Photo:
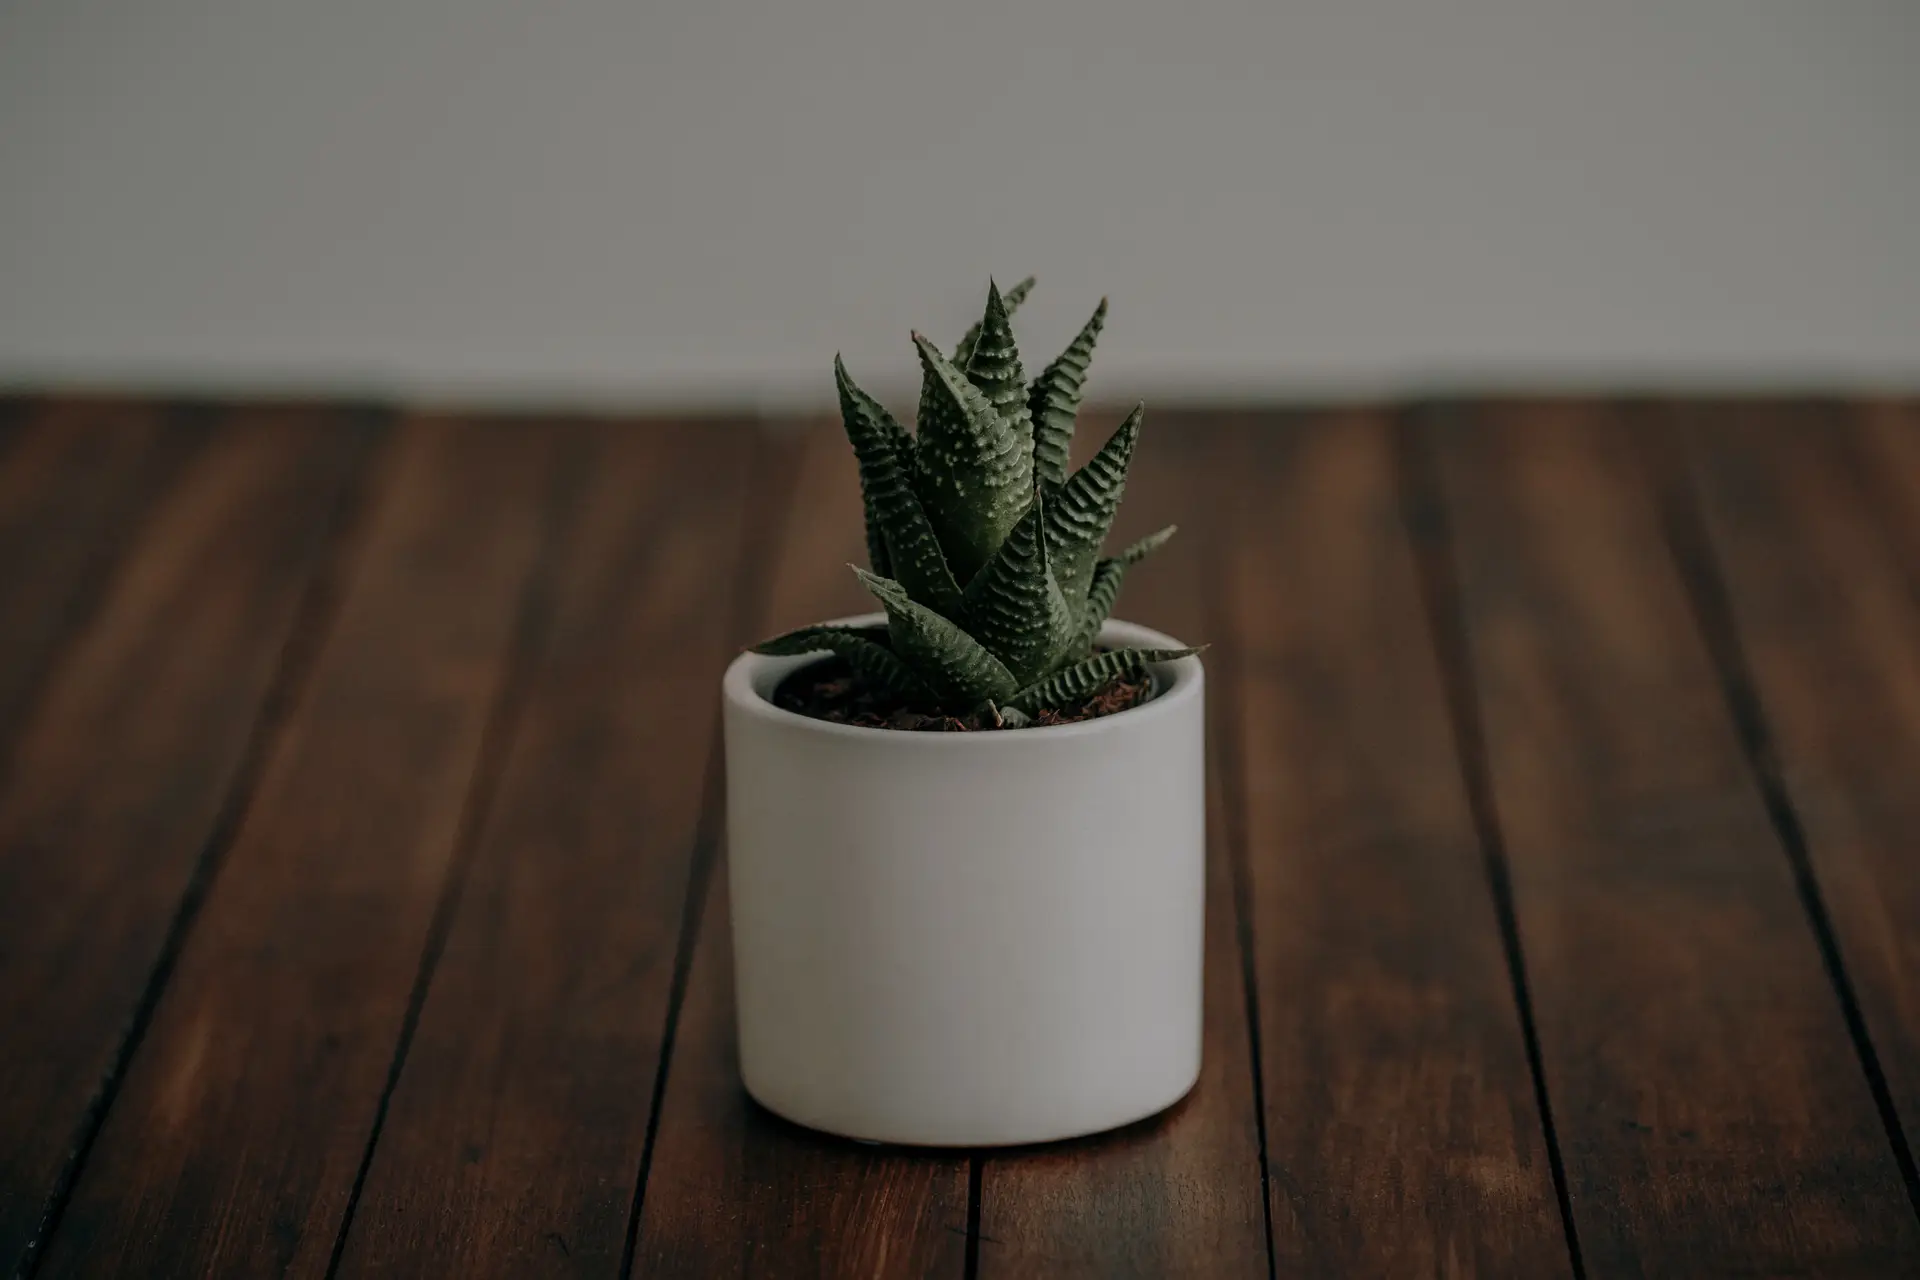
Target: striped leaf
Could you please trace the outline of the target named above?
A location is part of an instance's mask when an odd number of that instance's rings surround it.
[[[996,285],[990,282],[989,297],[978,340],[968,363],[962,367],[968,378],[1001,418],[1030,439],[1031,421],[1027,404],[1023,370],[1006,309]]]
[[[989,561],[1028,506],[1032,489],[1031,442],[1027,433],[1000,417],[978,389],[920,334],[913,335],[924,373],[918,434],[915,446],[916,490],[956,580],[964,584]]]
[[[881,524],[875,510],[873,491],[878,483],[875,473],[899,471],[898,459],[910,456],[911,438],[886,409],[853,383],[839,354],[835,353],[834,372],[844,427],[858,459],[865,523],[865,532],[871,570],[885,575],[891,572]]]
[[[982,323],[976,322],[967,331],[955,349],[952,360],[955,367],[965,370],[969,365],[982,330]],[[1033,288],[1035,281],[1034,277],[1028,276],[1014,285],[1002,295],[1005,312],[1009,318],[1014,314]]]
[[[813,626],[799,629],[755,645],[753,652],[774,656],[795,656],[818,652],[830,652],[842,657],[863,683],[908,700],[923,701],[931,699],[931,691],[912,668],[883,643],[854,628]]]
[[[1070,652],[1077,656],[1089,652],[1102,627],[1112,613],[1127,569],[1140,561],[1171,539],[1178,527],[1170,525],[1131,544],[1115,556],[1101,559],[1095,566],[1077,638]]]
[[[889,620],[889,633],[894,653],[912,667],[945,708],[965,713],[989,701],[1005,702],[1018,686],[1018,681],[996,657],[953,622],[912,599],[901,583],[854,568],[861,582],[885,607]]]
[[[836,355],[835,374],[845,428],[858,460],[870,560],[874,572],[899,579],[911,594],[937,610],[957,616],[962,608],[962,597],[933,528],[912,486],[913,440],[886,409],[856,385]]]
[[[965,593],[967,621],[971,634],[997,656],[1023,685],[1044,675],[1076,634],[1075,615],[1050,571],[1043,529],[1044,508],[1037,492],[1028,513],[1016,524],[992,561],[969,583]]]
[[[1139,675],[1152,664],[1171,661],[1201,652],[1201,648],[1159,649],[1132,648],[1108,651],[1066,668],[1021,689],[1002,704],[1031,716],[1044,710],[1061,708],[1087,699],[1115,680]]]
[[[1035,475],[1041,485],[1056,488],[1066,482],[1070,447],[1087,372],[1095,344],[1107,314],[1107,300],[1103,298],[1088,322],[1063,353],[1043,370],[1028,390],[1028,403],[1033,433]]]
[[[1019,728],[1028,726],[1031,718],[1012,706],[1002,707],[989,702],[988,707],[990,714],[998,720],[1001,728]]]
[[[1046,526],[1055,575],[1069,601],[1081,605],[1087,598],[1096,557],[1108,531],[1124,491],[1127,472],[1144,413],[1144,405],[1137,406],[1099,451],[1060,488],[1056,499],[1049,504]]]

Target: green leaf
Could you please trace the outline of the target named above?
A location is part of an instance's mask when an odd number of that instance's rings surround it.
[[[1030,722],[1030,717],[1012,706],[1002,707],[989,703],[988,710],[999,722],[1002,728],[1017,728],[1026,727]]]
[[[885,607],[889,620],[889,633],[895,654],[911,666],[945,707],[967,711],[990,700],[1003,703],[1018,686],[1017,680],[995,656],[954,623],[911,598],[901,584],[854,567],[861,582]]]
[[[1103,625],[1111,615],[1127,570],[1171,539],[1178,527],[1170,525],[1131,544],[1115,556],[1102,559],[1095,566],[1081,623],[1075,642],[1070,652],[1077,655],[1089,652]]]
[[[1131,648],[1108,651],[1066,668],[1020,690],[1001,704],[1030,715],[1049,709],[1057,709],[1088,698],[1116,679],[1140,675],[1152,664],[1171,661],[1201,652],[1202,648],[1156,649]]]
[[[1135,541],[1124,548],[1112,558],[1130,566],[1143,560],[1166,544],[1177,533],[1178,525],[1168,525]]]
[[[755,645],[753,652],[773,656],[794,656],[817,652],[831,652],[842,657],[863,683],[909,700],[930,700],[931,690],[912,668],[883,643],[853,628],[812,626],[790,632]]]
[[[1076,633],[1075,615],[1049,569],[1042,498],[1037,493],[1027,513],[1013,528],[995,556],[969,583],[965,593],[969,630],[983,645],[1001,659],[1019,682],[1028,683],[1045,674]]]
[[[968,363],[960,367],[999,416],[1029,438],[1031,427],[1022,367],[1006,309],[996,285],[990,283],[989,297],[978,340]]]
[[[875,572],[899,579],[913,596],[941,612],[958,616],[963,606],[960,588],[950,569],[933,528],[911,484],[914,441],[881,405],[856,385],[836,355],[835,374],[846,432],[858,459],[869,555]]]
[[[1028,434],[1000,417],[977,388],[920,334],[913,335],[924,371],[918,435],[915,448],[916,490],[956,579],[963,585],[988,562],[1028,506],[1032,489],[1031,448]]]
[[[1088,366],[1107,313],[1107,300],[1103,298],[1089,321],[1061,355],[1043,370],[1029,388],[1028,403],[1034,439],[1035,474],[1043,486],[1058,487],[1066,482],[1070,446]]]
[[[875,509],[873,490],[876,486],[876,472],[899,471],[899,458],[910,457],[911,437],[882,405],[866,394],[851,379],[839,354],[835,354],[834,371],[844,427],[858,459],[870,568],[879,574],[891,573],[882,527]]]
[[[1095,455],[1061,487],[1056,498],[1048,507],[1047,529],[1055,575],[1070,602],[1081,603],[1087,599],[1094,563],[1124,492],[1125,480],[1145,408],[1139,404]]]
[[[965,370],[969,366],[982,329],[982,323],[976,322],[967,331],[955,349],[952,360],[955,367]],[[1009,318],[1014,314],[1033,288],[1035,281],[1034,277],[1028,276],[1007,290],[1003,296],[1004,309]]]

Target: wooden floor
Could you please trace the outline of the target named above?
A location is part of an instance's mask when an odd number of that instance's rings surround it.
[[[1391,409],[1149,416],[1119,536],[1179,520],[1182,536],[1131,578],[1120,612],[1211,648],[1211,868],[1205,1073],[1171,1113],[1113,1135],[1029,1152],[897,1153],[810,1136],[753,1108],[734,1069],[715,686],[728,657],[756,636],[864,606],[845,562],[863,558],[855,475],[833,425],[460,418],[347,406],[230,406],[19,398],[0,401],[0,1273],[53,1276],[1920,1276],[1920,402],[1445,403]]]

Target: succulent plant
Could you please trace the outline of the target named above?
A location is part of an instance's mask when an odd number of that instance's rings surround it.
[[[870,570],[853,570],[886,610],[884,627],[806,627],[755,646],[763,654],[792,655],[829,651],[844,659],[857,679],[907,704],[1018,726],[1040,712],[1085,700],[1116,679],[1140,675],[1149,664],[1186,656],[1196,649],[1095,648],[1128,569],[1172,537],[1171,525],[1104,559],[1100,553],[1122,495],[1145,406],[1137,406],[1087,464],[1069,475],[1068,456],[1087,368],[1106,315],[1105,299],[1062,354],[1027,384],[1009,320],[1034,283],[1030,277],[1002,294],[991,282],[985,313],[949,357],[918,333],[912,334],[924,377],[914,434],[856,385],[837,356],[835,374],[844,425],[858,460]]]

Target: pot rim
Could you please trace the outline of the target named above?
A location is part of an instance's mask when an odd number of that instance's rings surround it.
[[[749,717],[831,737],[897,741],[904,750],[988,750],[998,740],[1002,750],[1011,742],[1053,741],[1136,730],[1149,732],[1156,721],[1177,713],[1181,705],[1203,696],[1204,669],[1197,655],[1150,665],[1163,687],[1144,703],[1110,715],[1070,723],[985,732],[921,732],[844,724],[810,717],[775,706],[757,687],[764,682],[769,692],[789,673],[818,660],[827,651],[811,654],[778,657],[745,651],[732,660],[722,680],[723,698],[730,708]],[[1101,640],[1151,648],[1183,648],[1182,642],[1150,628],[1112,618],[1101,627]],[[820,626],[867,626],[886,622],[886,614],[877,612],[823,621]]]

